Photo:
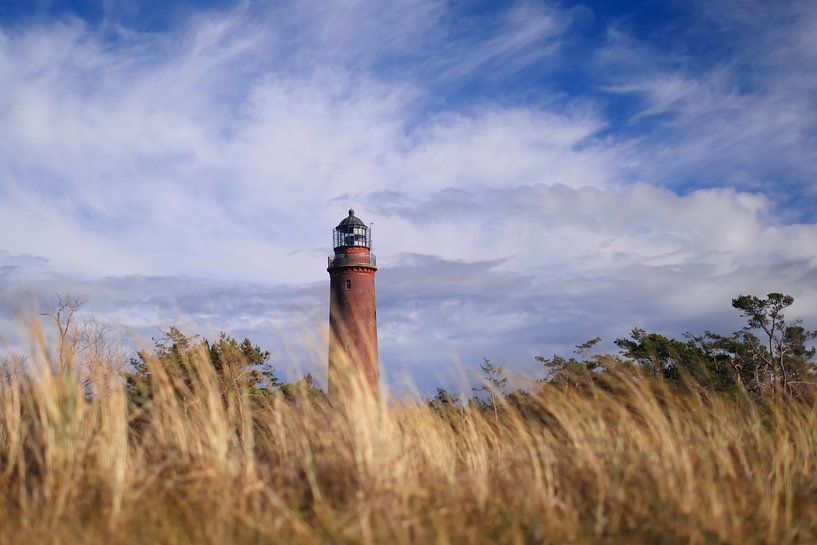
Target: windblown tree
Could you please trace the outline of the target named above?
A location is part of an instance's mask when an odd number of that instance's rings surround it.
[[[94,395],[91,386],[91,376],[105,376],[109,381],[119,375],[128,363],[128,352],[117,339],[114,330],[105,323],[93,317],[82,315],[81,311],[87,300],[85,296],[67,291],[58,291],[51,311],[41,314],[49,319],[56,335],[56,350],[54,355],[49,354],[51,365],[65,373],[76,373],[84,385],[86,396]],[[1,365],[7,368],[22,365],[22,357],[10,354]]]
[[[65,291],[61,291],[56,294],[56,302],[53,309],[45,315],[51,318],[57,330],[58,342],[58,366],[62,368],[72,363],[80,340],[76,319],[77,314],[86,302],[85,297]]]
[[[494,412],[496,418],[498,419],[498,407],[497,403],[507,382],[507,378],[503,367],[494,364],[491,360],[486,357],[480,366],[482,373],[482,385],[471,389],[475,392],[487,392],[490,405]]]
[[[736,382],[726,356],[711,345],[710,333],[697,337],[689,333],[685,334],[686,340],[679,340],[656,333],[648,333],[642,329],[635,327],[628,338],[616,339],[615,344],[621,349],[621,355],[627,360],[634,362],[643,373],[650,377],[668,382],[677,387],[685,387],[692,384],[719,391],[733,391],[736,387]]]
[[[450,419],[456,417],[461,419],[465,418],[460,396],[442,387],[437,387],[435,396],[428,401],[428,405],[431,410],[442,417]]]
[[[683,341],[639,328],[633,329],[628,338],[621,338],[614,341],[620,350],[620,357],[608,354],[586,355],[597,342],[598,337],[577,345],[574,352],[579,358],[566,358],[556,355],[551,358],[540,356],[535,357],[546,369],[546,381],[564,388],[578,388],[590,382],[598,383],[612,372],[635,371],[654,380],[661,380],[682,389],[690,385],[720,392],[736,392],[742,388],[752,394],[776,396],[782,392],[801,393],[817,383],[817,366],[814,361],[815,348],[809,344],[817,337],[817,332],[807,330],[800,320],[786,321],[785,312],[794,302],[793,296],[772,292],[764,298],[744,294],[732,300],[732,305],[748,321],[742,330],[727,336],[707,331],[701,335],[686,333]]]
[[[601,337],[595,337],[575,346],[573,353],[578,355],[568,358],[558,355],[547,357],[539,355],[534,357],[545,369],[545,381],[564,390],[573,389],[579,389],[594,383],[598,384],[610,372],[614,370],[632,372],[632,365],[618,356],[603,353],[590,355],[590,351],[601,342]]]
[[[806,330],[800,320],[787,322],[784,311],[795,302],[792,296],[780,293],[769,293],[765,299],[750,295],[740,295],[732,300],[732,305],[747,321],[743,329],[729,336],[724,336],[708,331],[698,336],[686,334],[687,340],[681,341],[634,328],[629,339],[620,339],[616,341],[624,356],[637,362],[649,375],[675,381],[691,378],[700,385],[721,391],[742,387],[753,394],[777,396],[782,392],[794,393],[815,382],[815,349],[807,344],[817,336],[817,332]]]
[[[770,293],[763,299],[749,295],[742,295],[732,300],[732,304],[747,320],[745,328],[727,337],[708,331],[702,335],[692,338],[696,344],[718,370],[727,369],[733,382],[753,394],[775,397],[781,393],[801,394],[817,382],[815,375],[817,368],[814,361],[815,349],[808,344],[817,336],[817,332],[805,330],[801,320],[790,322],[786,320],[784,311],[794,303],[793,297],[779,293]]]
[[[131,362],[132,371],[125,375],[132,401],[138,405],[142,403],[151,395],[153,378],[151,368],[159,368],[177,377],[181,383],[188,384],[198,365],[212,365],[216,375],[222,380],[226,380],[246,388],[255,395],[266,395],[282,387],[282,383],[277,377],[270,360],[270,353],[255,345],[247,338],[240,342],[222,332],[216,342],[211,342],[196,335],[188,336],[172,325],[163,336],[154,339],[154,350],[140,350]]]
[[[205,340],[204,345],[208,352],[212,363],[217,373],[223,376],[227,376],[235,380],[246,380],[254,388],[262,387],[268,390],[279,388],[282,384],[276,375],[275,370],[270,361],[270,352],[263,350],[246,338],[239,343],[236,339],[222,332],[218,340],[212,343]]]
[[[601,337],[597,336],[575,346],[574,354],[578,355],[580,360],[585,360],[590,352],[597,344],[601,342]]]
[[[817,336],[817,331],[809,331],[804,328],[801,320],[786,322],[784,311],[793,304],[794,300],[792,296],[779,293],[769,293],[765,299],[749,295],[742,295],[732,300],[732,305],[748,320],[743,330],[735,334],[736,339],[742,341],[741,350],[736,350],[734,354],[741,367],[748,370],[752,386],[761,389],[767,388],[773,396],[783,391],[790,392],[804,384],[813,384],[815,376],[814,347],[809,348],[807,344]]]

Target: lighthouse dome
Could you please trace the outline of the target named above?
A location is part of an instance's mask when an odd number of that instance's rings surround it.
[[[337,227],[338,229],[346,227],[363,227],[365,230],[367,227],[363,221],[359,218],[355,216],[354,209],[349,209],[348,216],[339,223]]]

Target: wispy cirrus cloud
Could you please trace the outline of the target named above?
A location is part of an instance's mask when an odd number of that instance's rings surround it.
[[[788,216],[813,219],[813,210],[800,199],[813,197],[817,188],[813,178],[817,168],[817,145],[814,136],[817,129],[816,102],[811,91],[817,83],[817,45],[812,38],[817,17],[817,9],[808,2],[773,6],[756,2],[743,3],[717,2],[696,5],[699,17],[691,28],[676,29],[682,35],[706,37],[714,44],[709,54],[691,53],[688,48],[660,49],[613,26],[609,32],[609,44],[597,52],[597,62],[607,75],[609,92],[638,97],[642,103],[629,121],[641,126],[639,172],[649,180],[677,188],[727,186],[766,193],[782,205],[779,211]]]

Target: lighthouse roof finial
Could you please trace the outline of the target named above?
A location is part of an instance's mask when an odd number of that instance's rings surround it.
[[[348,212],[349,216],[354,216],[354,209],[350,208]]]

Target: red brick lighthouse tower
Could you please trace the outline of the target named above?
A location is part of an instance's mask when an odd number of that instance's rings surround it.
[[[330,275],[330,313],[328,389],[330,397],[336,393],[340,381],[347,377],[362,377],[376,392],[379,384],[379,374],[374,276],[377,269],[375,256],[371,252],[371,234],[369,228],[350,209],[347,217],[342,220],[333,231],[334,255],[328,258],[328,271]]]

